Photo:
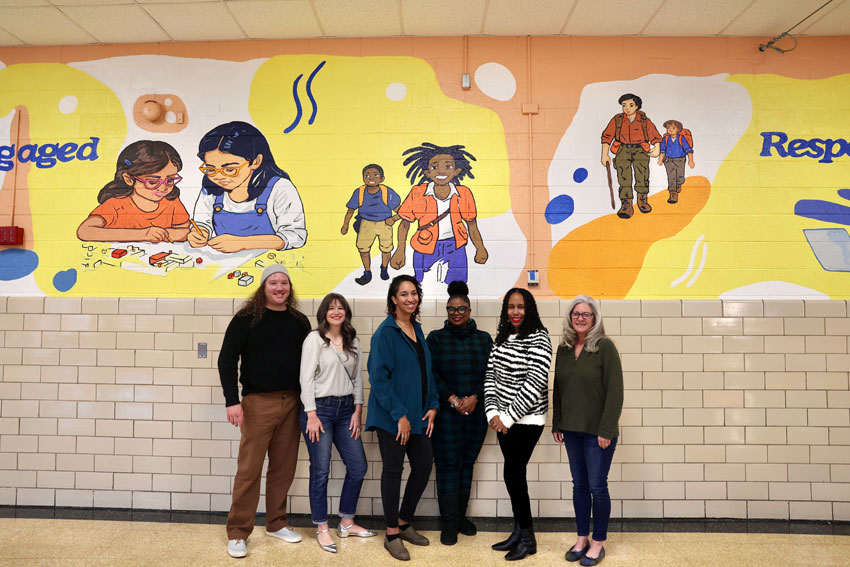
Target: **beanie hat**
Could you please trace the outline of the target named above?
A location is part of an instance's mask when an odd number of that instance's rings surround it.
[[[276,263],[268,266],[263,270],[261,278],[260,285],[261,286],[263,285],[267,278],[276,273],[282,273],[286,275],[290,279],[289,273],[285,265]]]

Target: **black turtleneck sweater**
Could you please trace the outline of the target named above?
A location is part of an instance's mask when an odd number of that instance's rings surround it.
[[[302,314],[294,315],[291,309],[280,311],[266,309],[260,321],[251,326],[252,316],[237,314],[231,321],[226,331],[218,361],[219,374],[227,406],[240,404],[237,381],[242,382],[242,395],[293,389],[300,390],[299,376],[302,344],[311,330],[309,321]]]
[[[489,356],[493,343],[491,336],[486,332],[478,330],[475,321],[470,319],[466,326],[458,328],[446,321],[443,328],[428,333],[427,341],[432,357],[433,372],[441,403],[448,406],[448,399],[452,394],[462,397],[475,394],[480,402],[475,409],[483,411],[484,389],[484,380]]]

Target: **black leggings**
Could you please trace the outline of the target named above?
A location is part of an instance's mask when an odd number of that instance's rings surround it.
[[[531,528],[533,524],[527,481],[527,465],[532,455],[534,449],[544,429],[543,425],[530,425],[514,424],[506,434],[498,434],[497,437],[505,462],[503,474],[506,488],[510,496],[514,518],[522,529]]]
[[[395,439],[396,435],[377,427],[378,442],[383,466],[381,477],[381,493],[386,524],[388,528],[397,528],[399,516],[407,522],[413,521],[416,508],[429,480],[433,462],[433,455],[430,438],[424,434],[411,434],[406,445],[402,445]],[[398,507],[405,453],[407,455],[411,469],[407,482],[400,511]]]

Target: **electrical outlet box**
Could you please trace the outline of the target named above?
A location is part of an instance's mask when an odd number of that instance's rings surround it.
[[[0,228],[0,245],[19,245],[23,244],[24,231],[22,227],[14,226],[4,226]]]
[[[528,270],[528,286],[535,286],[539,285],[539,281],[538,270]]]
[[[471,87],[471,78],[469,73],[463,73],[462,76],[462,89],[470,89]]]
[[[198,344],[197,342],[197,357],[200,358],[207,358],[207,343],[203,342],[199,342]]]

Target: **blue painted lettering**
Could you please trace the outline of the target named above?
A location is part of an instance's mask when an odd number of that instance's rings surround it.
[[[57,143],[37,144],[25,144],[18,147],[16,153],[16,145],[0,145],[0,172],[11,171],[15,166],[16,161],[20,163],[35,163],[36,167],[45,169],[54,167],[59,162],[67,163],[74,160],[83,161],[96,161],[99,157],[97,149],[100,138],[96,137],[90,137],[90,141],[80,145],[73,142],[69,142],[62,144]]]
[[[804,139],[794,139],[789,141],[788,135],[783,132],[760,132],[763,139],[762,149],[759,155],[763,157],[771,157],[774,149],[776,156],[797,158],[806,157],[818,159],[819,163],[832,163],[834,159],[844,156],[850,156],[850,142],[844,139],[827,139],[813,138],[808,140]]]

